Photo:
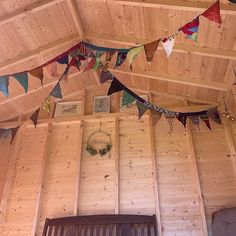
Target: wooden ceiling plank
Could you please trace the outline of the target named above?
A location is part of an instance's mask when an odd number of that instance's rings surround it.
[[[82,40],[83,38],[84,40],[84,28],[82,23],[81,18],[78,11],[77,5],[75,1],[76,0],[66,0],[67,3],[71,14],[72,16],[72,18],[76,27],[76,29],[78,33]]]
[[[80,1],[86,2],[101,3],[122,5],[131,6],[141,7],[158,8],[169,9],[180,10],[198,12],[202,12],[212,5],[212,3],[206,2],[193,1],[179,0],[82,0]],[[221,13],[226,14],[232,15],[236,15],[236,6],[232,4],[221,4]]]
[[[32,4],[23,9],[20,9],[14,12],[8,14],[4,16],[0,17],[0,26],[15,20],[21,18],[22,18],[28,15],[39,11],[45,9],[49,7],[65,1],[66,0],[44,0]]]
[[[124,69],[123,70],[124,66],[121,71],[121,69],[110,69],[111,72],[116,72],[122,74],[126,74],[141,77],[157,80],[165,81],[170,82],[178,83],[187,85],[194,86],[211,89],[218,90],[226,92],[228,91],[227,85],[220,83],[209,81],[183,78],[181,77],[175,78],[171,76],[167,75],[162,75],[148,71],[144,71],[146,72],[135,70],[137,71],[133,72],[128,69]]]

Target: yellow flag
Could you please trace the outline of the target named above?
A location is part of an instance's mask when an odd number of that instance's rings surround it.
[[[127,56],[129,60],[129,64],[131,71],[132,69],[132,63],[134,60],[144,48],[143,44],[142,46],[137,47],[130,49],[127,55]]]
[[[49,96],[43,103],[41,107],[41,109],[49,113],[50,113],[51,107],[50,100]]]

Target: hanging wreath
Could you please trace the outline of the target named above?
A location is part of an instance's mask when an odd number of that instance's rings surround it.
[[[91,155],[94,156],[98,154],[100,154],[100,156],[103,156],[110,152],[112,145],[110,136],[107,132],[99,130],[94,132],[89,136],[87,141],[86,148],[87,152]],[[94,138],[97,134],[101,134],[108,140],[104,141],[104,140],[100,142],[98,141]]]

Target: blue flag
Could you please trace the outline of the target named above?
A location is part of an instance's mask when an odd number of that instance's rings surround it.
[[[9,82],[9,77],[7,76],[1,76],[0,79],[0,90],[3,94],[6,98],[9,94],[8,90]]]
[[[59,83],[58,82],[52,91],[50,95],[54,97],[62,99],[62,97],[61,88]]]
[[[24,72],[16,74],[13,75],[13,77],[21,84],[25,91],[26,94],[28,90],[28,73]]]

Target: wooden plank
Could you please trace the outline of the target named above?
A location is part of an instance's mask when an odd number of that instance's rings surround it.
[[[84,127],[84,123],[82,120],[80,123],[80,128],[78,134],[79,139],[78,143],[77,158],[78,156],[77,162],[78,166],[77,167],[77,172],[75,188],[74,208],[73,211],[74,215],[79,215],[79,202],[80,184],[81,177],[82,163],[82,153],[83,143]]]
[[[102,3],[122,5],[126,6],[141,7],[159,8],[168,9],[180,10],[187,11],[192,11],[198,13],[200,13],[207,9],[208,7],[212,5],[212,3],[206,2],[187,1],[181,0],[80,0],[83,2],[87,2]],[[236,6],[232,4],[220,4],[221,9],[221,13],[226,14],[232,15],[236,15]]]
[[[5,222],[6,218],[7,209],[8,205],[8,202],[13,184],[14,183],[15,169],[16,164],[19,150],[20,150],[20,145],[22,133],[25,126],[23,124],[18,130],[13,145],[14,145],[11,150],[10,159],[8,166],[5,183],[4,185],[1,202],[0,203],[0,224]]]
[[[194,180],[196,185],[197,199],[198,199],[201,217],[201,223],[203,236],[208,236],[208,232],[206,218],[205,212],[203,199],[202,194],[201,186],[198,169],[194,147],[193,139],[192,137],[191,124],[189,119],[187,119],[186,126],[186,131],[189,147],[190,151],[190,155],[192,166],[192,172],[194,176]]]
[[[119,160],[120,156],[119,149],[120,151],[119,140],[119,120],[116,116],[115,121],[115,137],[114,148],[115,168],[115,187],[114,191],[115,197],[115,214],[119,214],[120,210],[120,188],[119,165],[120,165]]]
[[[41,200],[44,184],[45,183],[46,169],[49,155],[50,145],[50,139],[52,126],[51,123],[48,123],[47,134],[44,147],[43,159],[42,168],[40,179],[40,183],[38,187],[36,199],[36,203],[35,210],[34,218],[32,224],[32,235],[36,235],[37,231],[38,222],[40,217],[41,208],[42,202],[42,198]]]
[[[151,154],[152,158],[153,174],[153,181],[154,185],[153,187],[155,199],[155,211],[157,222],[158,235],[161,236],[163,235],[162,230],[161,212],[160,205],[160,197],[158,185],[157,168],[157,159],[155,149],[155,143],[154,128],[152,118],[150,112],[149,115],[149,124],[150,142]],[[149,93],[149,99],[151,103],[152,101],[152,95],[153,94]]]

